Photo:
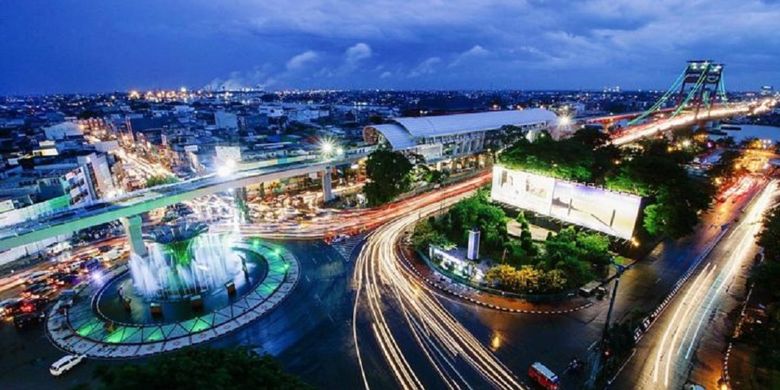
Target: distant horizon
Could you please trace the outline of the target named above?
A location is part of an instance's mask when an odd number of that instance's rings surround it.
[[[447,89],[443,88],[414,89],[372,88],[350,89],[307,88],[271,89],[264,90],[260,89],[209,90],[205,89],[192,89],[186,86],[187,92],[234,93],[264,92],[271,94],[282,92],[293,92],[314,93],[319,91],[340,93],[373,91],[378,92],[491,92],[521,92],[525,93],[542,92],[555,92],[559,93],[566,92],[611,93],[663,93],[668,88],[648,89],[624,89],[620,87],[620,92],[606,91],[602,89],[512,89],[508,88],[498,89],[458,88]],[[175,88],[134,89],[126,90],[84,91],[68,92],[39,93],[19,94],[0,94],[0,98],[9,98],[14,97],[18,98],[52,96],[64,96],[77,95],[92,96],[116,94],[122,94],[127,95],[134,91],[142,92],[177,91],[182,87]],[[763,86],[759,86],[756,90],[727,90],[728,94],[741,94],[759,92]]]

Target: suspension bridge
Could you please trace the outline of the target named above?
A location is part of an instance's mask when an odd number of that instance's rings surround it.
[[[771,98],[747,101],[730,102],[725,88],[724,65],[710,60],[694,60],[688,62],[684,69],[665,92],[645,111],[584,119],[584,124],[600,124],[609,129],[619,123],[626,122],[625,126],[611,130],[613,144],[620,145],[627,144],[664,131],[697,125],[703,127],[709,123],[737,116],[760,114],[770,110],[778,102]]]

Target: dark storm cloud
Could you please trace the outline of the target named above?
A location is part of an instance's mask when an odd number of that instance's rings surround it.
[[[140,88],[262,85],[267,88],[596,88],[617,84],[627,88],[662,88],[673,80],[687,59],[709,58],[726,63],[729,88],[749,89],[780,82],[780,40],[775,21],[780,20],[780,5],[777,1],[677,0],[495,1],[459,0],[403,2],[382,0],[352,1],[299,0],[295,2],[234,0],[227,2],[199,1],[26,1],[4,2],[0,6],[0,93],[120,90]]]

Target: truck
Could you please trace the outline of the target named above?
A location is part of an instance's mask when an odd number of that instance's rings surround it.
[[[67,241],[60,241],[62,242],[58,242],[47,248],[47,253],[50,255],[56,255],[61,253],[72,249],[72,248],[71,244]]]
[[[539,362],[535,362],[529,367],[528,374],[531,379],[538,385],[547,390],[558,390],[560,381],[559,377],[543,364]]]

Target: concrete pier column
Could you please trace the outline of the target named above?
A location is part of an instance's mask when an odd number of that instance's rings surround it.
[[[239,211],[242,223],[246,223],[249,222],[249,209],[247,204],[248,200],[247,191],[246,187],[241,187],[239,188],[235,188],[234,191],[235,201]]]
[[[322,177],[323,201],[326,203],[331,201],[335,198],[332,192],[332,186],[331,167],[327,167],[323,172]]]
[[[147,256],[147,251],[143,241],[142,232],[142,221],[140,215],[135,215],[129,217],[121,218],[120,220],[124,227],[130,246],[131,252],[141,256]]]

